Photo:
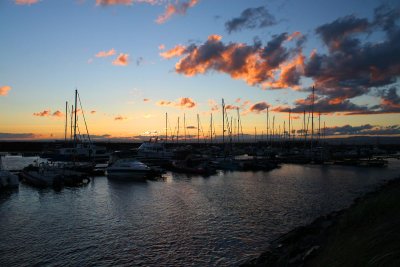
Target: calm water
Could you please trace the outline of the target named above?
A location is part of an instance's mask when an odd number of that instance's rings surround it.
[[[151,181],[143,183],[120,183],[111,181],[104,177],[96,177],[88,186],[80,188],[66,188],[59,192],[51,190],[40,190],[21,184],[18,191],[0,194],[0,266],[30,266],[34,265],[57,266],[121,266],[144,265],[196,266],[237,265],[248,259],[255,257],[267,247],[269,242],[281,234],[297,226],[305,224],[322,214],[348,206],[354,198],[374,188],[385,180],[399,176],[400,161],[392,161],[389,167],[382,169],[333,166],[312,166],[286,165],[270,172],[234,172],[222,173],[206,178],[167,173],[165,181]]]

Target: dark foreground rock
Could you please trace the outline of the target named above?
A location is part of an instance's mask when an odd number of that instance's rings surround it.
[[[400,266],[400,178],[386,183],[377,190],[355,200],[349,208],[320,217],[310,224],[295,229],[272,242],[268,250],[263,253],[257,258],[247,262],[242,266]]]

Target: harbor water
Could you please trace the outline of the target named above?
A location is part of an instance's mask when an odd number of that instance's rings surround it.
[[[236,266],[259,255],[273,239],[297,226],[304,225],[321,215],[346,207],[357,197],[377,187],[386,180],[398,177],[400,172],[400,161],[394,159],[386,168],[286,164],[269,172],[221,172],[209,177],[193,176],[171,173],[167,173],[162,180],[139,183],[115,182],[103,176],[95,177],[87,186],[75,188],[65,188],[59,192],[49,189],[37,189],[21,183],[18,191],[0,192],[0,266],[202,266]],[[30,160],[22,158],[11,164],[19,164]]]

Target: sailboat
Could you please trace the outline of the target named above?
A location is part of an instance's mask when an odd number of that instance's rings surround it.
[[[105,162],[109,160],[110,154],[105,147],[99,146],[92,144],[86,123],[86,121],[80,101],[78,90],[75,90],[75,105],[72,109],[71,116],[71,135],[72,143],[67,141],[67,129],[68,119],[66,115],[65,131],[65,144],[63,147],[57,148],[53,150],[42,153],[41,157],[53,161],[88,162]],[[88,142],[80,141],[77,134],[78,123],[77,125],[78,102],[78,98],[80,104],[87,134]],[[67,103],[66,106],[66,113],[68,113]],[[74,120],[72,123],[72,114],[74,116]]]

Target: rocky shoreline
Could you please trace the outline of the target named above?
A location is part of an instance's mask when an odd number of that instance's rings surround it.
[[[325,215],[318,218],[308,225],[299,227],[281,236],[272,242],[267,250],[258,257],[243,264],[242,266],[367,266],[400,266],[400,242],[395,242],[400,239],[400,177],[385,183],[376,190],[354,200],[353,204],[348,208]],[[389,232],[392,238],[386,239]]]

